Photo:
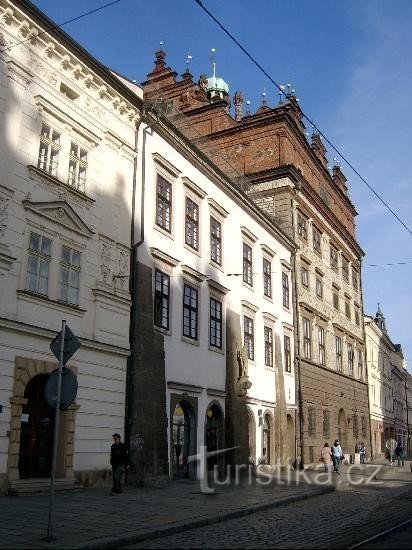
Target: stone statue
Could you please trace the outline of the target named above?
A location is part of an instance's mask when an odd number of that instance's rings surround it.
[[[205,74],[201,74],[199,79],[198,82],[199,89],[205,92],[207,92],[207,88],[208,82],[207,78]]]

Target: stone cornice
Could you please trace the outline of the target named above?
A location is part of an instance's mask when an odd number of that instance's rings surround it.
[[[57,334],[57,331],[52,330],[39,326],[31,325],[27,323],[12,320],[0,317],[0,327],[4,329],[28,334],[32,336],[37,336],[45,338],[51,342]],[[91,349],[114,354],[117,355],[130,356],[130,350],[126,348],[84,338],[78,336],[79,339],[83,348]]]

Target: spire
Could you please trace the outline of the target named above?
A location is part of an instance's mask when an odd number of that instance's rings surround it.
[[[215,48],[212,48],[211,52],[212,72],[212,77],[208,78],[207,92],[209,100],[214,101],[224,100],[230,106],[229,92],[229,88],[226,82],[221,78],[216,76]]]
[[[385,318],[382,311],[380,307],[380,305],[378,302],[378,309],[374,320],[377,325],[382,331],[386,333],[387,332],[386,327]]]

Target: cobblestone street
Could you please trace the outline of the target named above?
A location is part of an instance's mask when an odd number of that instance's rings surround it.
[[[370,488],[350,489],[327,494],[305,501],[294,503],[282,508],[272,509],[227,522],[197,529],[176,535],[132,546],[128,548],[229,548],[233,547],[252,548],[345,548],[411,517],[412,503],[412,487],[407,488],[387,489]]]

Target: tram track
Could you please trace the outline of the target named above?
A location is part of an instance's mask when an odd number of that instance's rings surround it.
[[[367,538],[348,547],[347,550],[362,548],[366,547],[368,544],[378,542],[380,541],[389,535],[408,529],[412,524],[412,518],[410,518],[396,525]]]

